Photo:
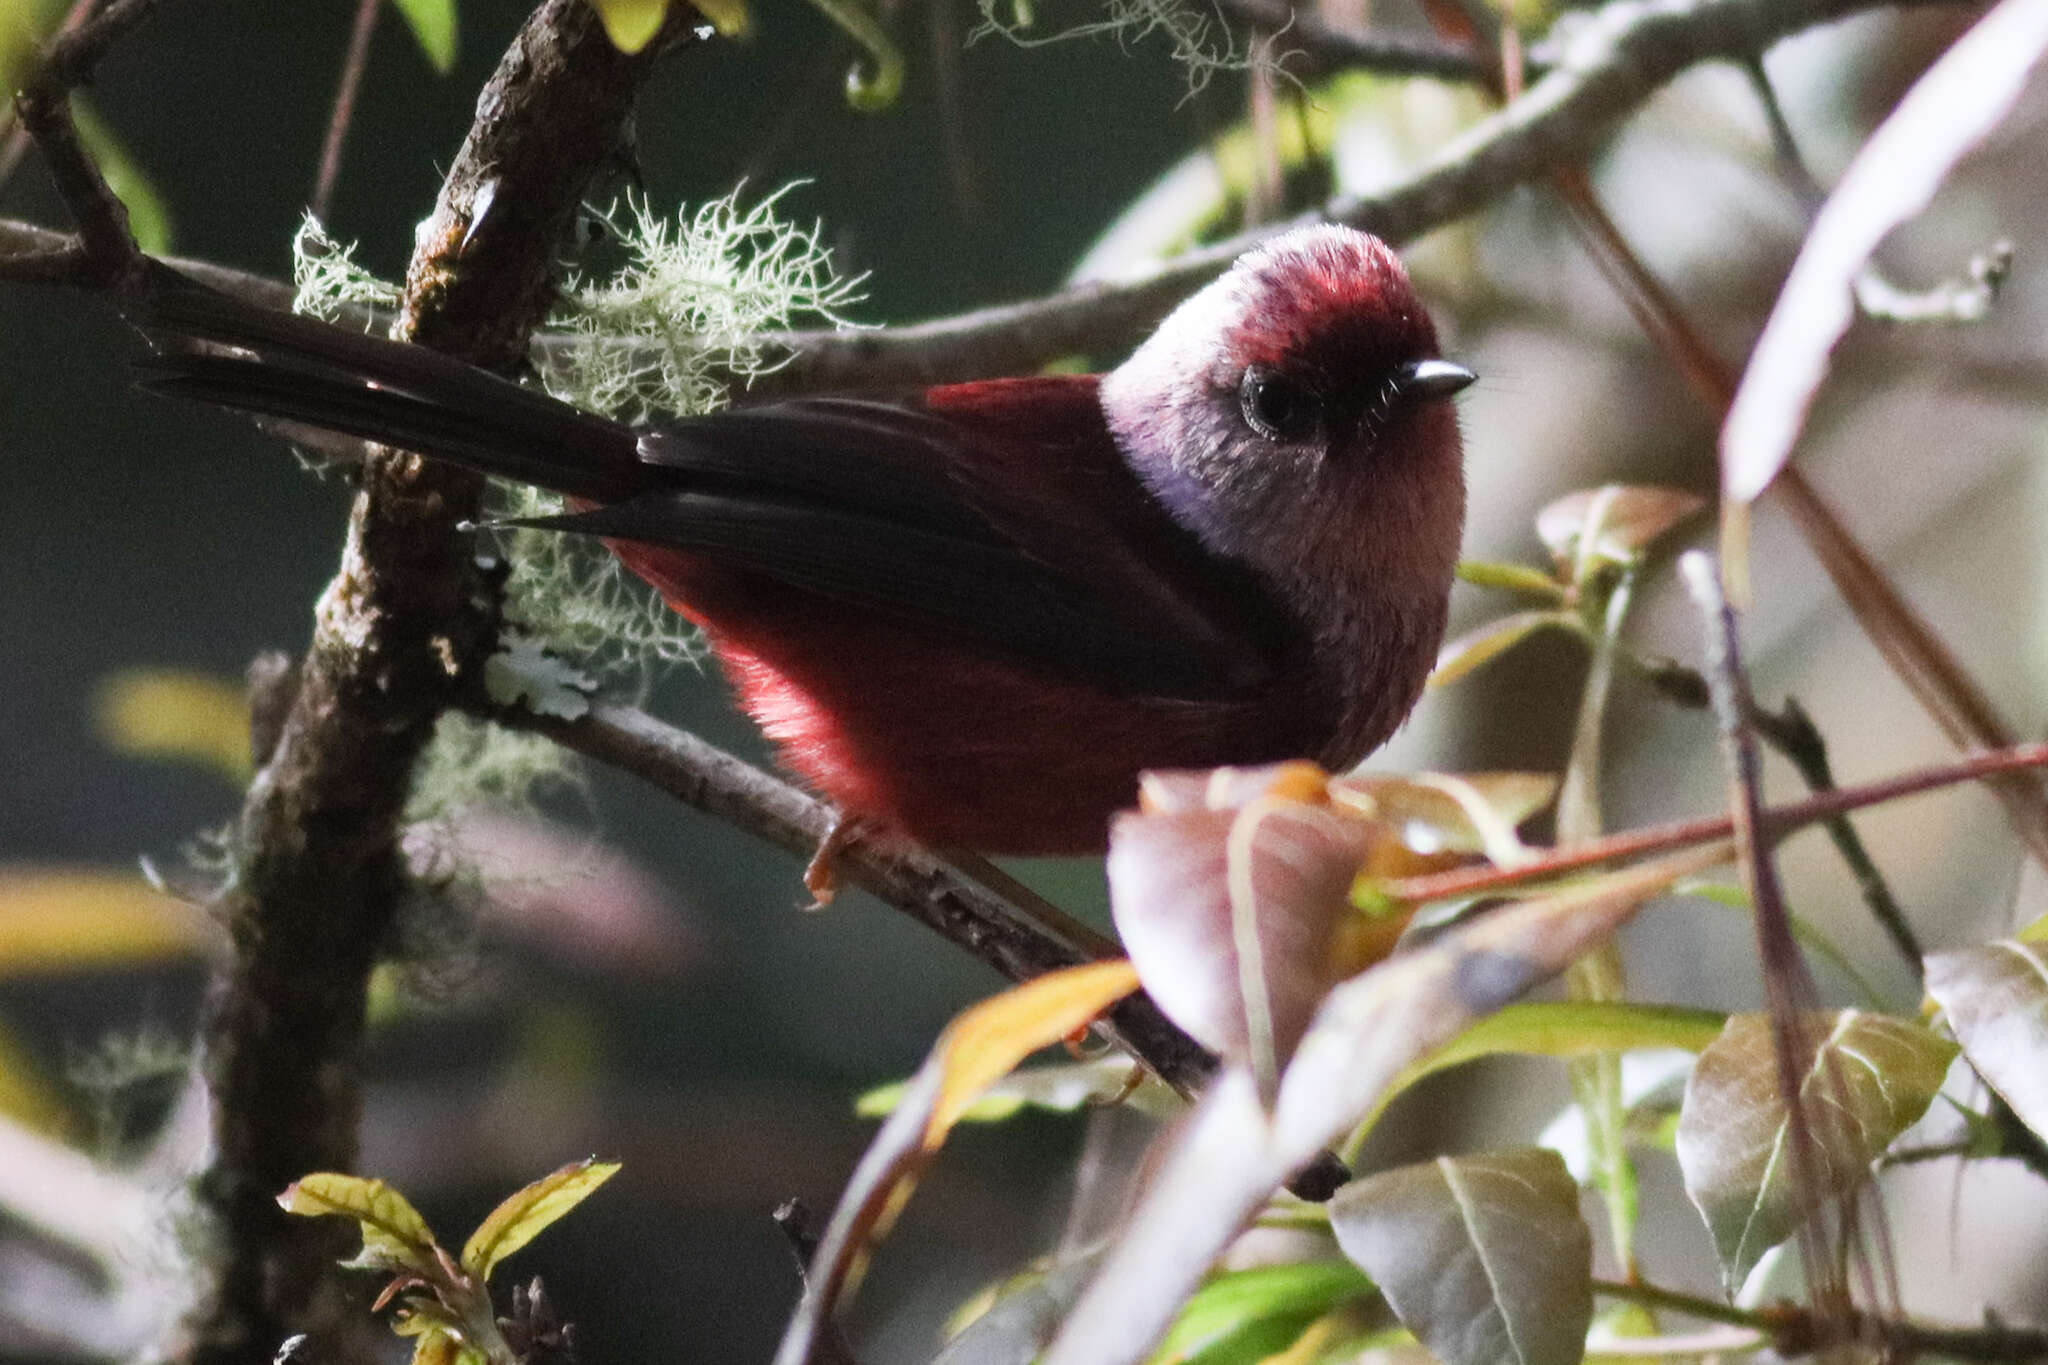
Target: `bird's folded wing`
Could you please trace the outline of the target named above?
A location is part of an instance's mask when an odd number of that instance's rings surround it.
[[[1273,677],[1288,647],[1287,616],[1246,569],[1208,554],[1152,504],[1106,438],[1088,439],[1089,408],[1050,411],[1039,401],[1027,434],[1004,418],[1002,384],[974,386],[996,396],[977,409],[932,411],[875,399],[804,399],[692,419],[641,437],[641,458],[671,473],[673,488],[539,524],[677,549],[948,638],[967,648],[1121,693],[1211,701],[1241,695]]]

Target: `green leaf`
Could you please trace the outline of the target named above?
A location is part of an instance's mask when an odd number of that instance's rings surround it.
[[[454,0],[391,0],[406,22],[423,52],[437,71],[445,75],[451,70],[457,52],[457,19]]]
[[[659,31],[667,15],[669,0],[591,0],[599,15],[608,36],[617,50],[630,55],[638,52],[648,44]]]
[[[1437,1160],[1371,1175],[1340,1190],[1330,1205],[1332,1227],[1343,1250],[1378,1284],[1396,1315],[1444,1365],[1577,1365],[1592,1314],[1591,1235],[1578,1211],[1579,1189],[1556,1152],[1532,1148]]]
[[[2048,1139],[2048,947],[2014,939],[1928,956],[1925,965],[1927,991],[1944,1012],[1970,1064],[2034,1133]]]
[[[1809,1205],[1794,1184],[1789,1113],[1779,1091],[1771,1020],[1764,1013],[1732,1016],[1720,1037],[1700,1054],[1690,1079],[1677,1127],[1676,1152],[1688,1194],[1698,1207],[1716,1244],[1728,1293],[1738,1290],[1765,1251],[1792,1235]],[[1851,1010],[1813,1017],[1809,1026],[1818,1044],[1801,1084],[1802,1109],[1812,1126],[1814,1200],[1852,1194],[1868,1177],[1872,1163],[1897,1136],[1920,1118],[1934,1097],[1957,1050],[1956,1045],[1916,1022]]]
[[[1463,560],[1456,565],[1456,575],[1462,581],[1485,588],[1530,594],[1561,604],[1566,598],[1566,588],[1550,574],[1531,566],[1507,562]]]
[[[72,97],[72,112],[82,141],[108,185],[127,209],[130,231],[142,251],[162,255],[171,249],[171,223],[168,206],[149,177],[131,157],[112,130],[81,96]]]
[[[464,1245],[461,1265],[479,1280],[487,1280],[498,1263],[523,1247],[548,1226],[563,1217],[620,1170],[620,1163],[586,1160],[564,1166],[514,1193],[495,1207]]]
[[[1187,1302],[1153,1358],[1151,1365],[1253,1365],[1288,1348],[1311,1322],[1342,1305],[1371,1293],[1374,1285],[1354,1266],[1346,1261],[1330,1260],[1281,1264],[1219,1274],[1203,1285]]]
[[[1540,609],[1515,613],[1497,619],[1442,646],[1427,684],[1433,688],[1447,686],[1461,679],[1543,628],[1559,628],[1576,632],[1582,629],[1579,618],[1570,612],[1552,609]]]
[[[1671,1006],[1610,1002],[1570,1001],[1517,1003],[1483,1017],[1446,1044],[1406,1068],[1389,1087],[1350,1143],[1353,1148],[1395,1097],[1428,1075],[1487,1056],[1520,1054],[1564,1059],[1611,1052],[1669,1048],[1700,1052],[1721,1032],[1727,1017],[1717,1012]]]
[[[404,1196],[382,1180],[339,1173],[314,1173],[301,1178],[279,1195],[277,1201],[285,1211],[302,1216],[344,1215],[357,1221],[364,1242],[354,1264],[367,1268],[410,1272],[437,1281],[443,1276],[435,1254],[435,1238],[423,1218]]]

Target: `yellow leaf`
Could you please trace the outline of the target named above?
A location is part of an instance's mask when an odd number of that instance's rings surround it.
[[[102,742],[119,752],[145,758],[183,760],[208,767],[238,786],[246,782],[251,772],[250,715],[244,687],[202,674],[166,669],[130,669],[113,673],[99,683],[94,700],[94,720]]]
[[[30,1054],[10,1031],[0,1027],[0,1115],[35,1133],[52,1137],[63,1137],[70,1126],[70,1116],[61,1095],[46,1079]]]
[[[356,1219],[364,1241],[359,1263],[383,1269],[406,1270],[437,1279],[441,1274],[434,1252],[434,1236],[423,1218],[404,1196],[382,1180],[325,1171],[304,1176],[279,1195],[277,1201],[285,1211],[302,1216],[340,1215]]]
[[[729,38],[740,38],[747,35],[751,27],[751,15],[745,0],[695,0],[696,7],[712,24],[722,36]]]
[[[411,1365],[461,1365],[465,1354],[464,1343],[452,1332],[438,1325],[417,1334]]]
[[[457,40],[457,17],[453,0],[393,0],[423,52],[437,71],[445,76],[451,69],[456,56]]]
[[[609,38],[621,52],[629,54],[637,53],[649,43],[660,29],[668,11],[668,0],[592,0]]]
[[[200,952],[211,938],[203,917],[175,899],[151,889],[139,876],[89,869],[30,869],[0,872],[0,977],[156,960]]]
[[[977,1005],[958,1016],[941,1037],[934,1053],[943,1058],[944,1081],[922,1139],[927,1150],[938,1148],[948,1132],[987,1087],[1015,1068],[1027,1055],[1077,1032],[1110,1006],[1139,987],[1137,972],[1128,960],[1118,959],[1053,971]]]
[[[480,1280],[486,1280],[500,1261],[525,1246],[540,1232],[574,1208],[621,1169],[619,1163],[586,1160],[563,1166],[546,1177],[527,1185],[500,1203],[470,1237],[462,1252],[461,1266]]]

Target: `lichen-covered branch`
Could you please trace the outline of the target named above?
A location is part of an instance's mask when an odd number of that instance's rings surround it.
[[[310,1170],[351,1168],[356,1153],[365,987],[406,888],[397,835],[414,765],[464,670],[479,665],[496,643],[495,603],[461,524],[477,515],[483,481],[456,468],[383,453],[366,463],[339,573],[319,602],[312,643],[273,752],[249,791],[235,831],[236,874],[220,905],[235,951],[206,1023],[206,1066],[215,1104],[217,1153],[199,1188],[219,1233],[213,1281],[192,1324],[191,1360],[211,1365],[255,1365],[270,1359],[285,1336],[326,1326],[333,1306],[333,1233],[319,1221],[285,1218],[273,1201],[285,1184]],[[411,263],[400,332],[489,368],[514,370],[553,294],[557,254],[591,185],[618,165],[637,93],[671,37],[630,58],[613,49],[585,0],[546,0],[528,21],[479,100],[477,115]],[[680,12],[670,32],[688,39]]]

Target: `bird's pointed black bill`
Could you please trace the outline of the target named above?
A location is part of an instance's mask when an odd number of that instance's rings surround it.
[[[1429,400],[1447,398],[1461,391],[1476,381],[1477,374],[1466,366],[1444,359],[1437,358],[1413,362],[1402,367],[1395,377],[1395,388],[1404,399]]]

